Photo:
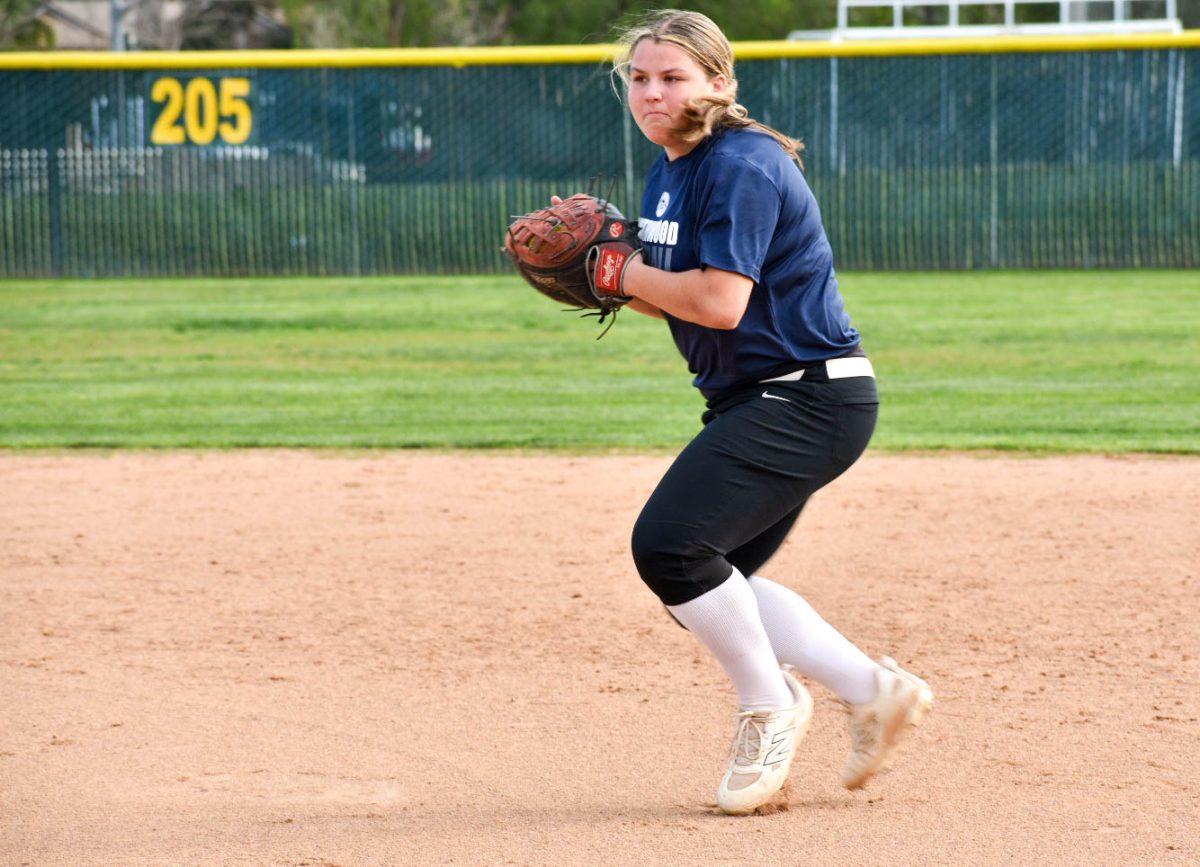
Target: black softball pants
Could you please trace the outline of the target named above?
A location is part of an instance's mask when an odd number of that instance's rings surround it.
[[[665,605],[681,605],[724,583],[736,567],[745,577],[757,572],[780,547],[812,494],[848,469],[864,451],[873,433],[878,413],[878,396],[872,376],[828,380],[818,368],[795,382],[771,382],[744,389],[713,403],[703,417],[704,427],[674,461],[643,508],[632,532],[633,558],[643,580]]]

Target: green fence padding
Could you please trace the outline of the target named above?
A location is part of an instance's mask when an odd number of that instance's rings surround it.
[[[418,63],[400,52],[393,67],[376,51],[370,63],[286,66],[255,52],[243,66],[170,66],[172,55],[141,59],[137,66],[0,62],[0,277],[83,276],[459,273],[505,271],[500,241],[510,216],[587,187],[590,177],[604,175],[623,211],[636,212],[642,178],[658,150],[643,139],[614,94],[606,65],[593,48],[578,61],[503,62],[494,54],[477,63]],[[806,140],[806,174],[821,204],[839,267],[846,269],[1111,268],[1200,266],[1200,41],[1190,38],[1116,49],[963,51],[844,53],[814,56],[760,47],[738,62],[741,100],[756,118]]]

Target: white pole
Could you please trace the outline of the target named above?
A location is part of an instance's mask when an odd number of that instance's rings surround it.
[[[1177,65],[1177,84],[1175,90],[1175,116],[1172,160],[1175,170],[1181,169],[1183,147],[1184,109],[1185,73],[1186,67],[1182,53],[1180,53]],[[1172,54],[1176,53],[1172,49]]]
[[[110,41],[111,51],[118,52],[124,51],[124,41],[121,29],[121,18],[124,12],[120,7],[118,0],[110,0]]]
[[[829,136],[830,166],[833,171],[837,171],[840,161],[838,153],[839,143],[839,79],[838,58],[834,55],[830,60],[830,132]]]
[[[989,247],[991,267],[998,267],[1000,263],[999,248],[999,217],[998,196],[999,176],[998,111],[998,75],[997,58],[993,54],[990,65],[990,120],[989,143],[990,179],[991,185],[990,194]]]

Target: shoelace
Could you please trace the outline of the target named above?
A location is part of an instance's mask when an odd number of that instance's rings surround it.
[[[743,711],[736,714],[734,718],[739,721],[731,750],[731,758],[735,766],[753,767],[761,758],[764,730],[767,719],[763,714],[753,711]]]

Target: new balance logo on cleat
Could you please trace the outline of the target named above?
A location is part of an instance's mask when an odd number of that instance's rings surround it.
[[[794,743],[793,735],[795,731],[794,727],[775,734],[768,747],[762,763],[767,766],[774,765],[788,758]]]

